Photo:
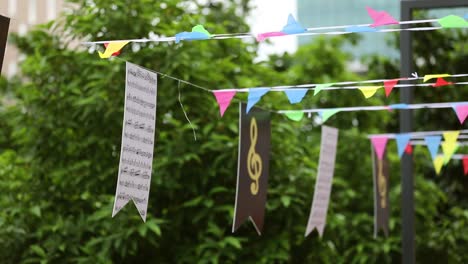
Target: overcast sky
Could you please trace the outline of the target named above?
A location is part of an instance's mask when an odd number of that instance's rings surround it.
[[[297,18],[297,0],[253,0],[256,7],[253,11],[252,9],[251,15],[248,19],[252,32],[256,33],[270,31],[276,31],[281,30],[283,26],[287,23],[287,18],[289,14],[293,14]],[[284,36],[286,37],[274,38],[271,39],[272,44],[261,44],[259,54],[259,59],[264,59],[268,54],[277,53],[281,53],[285,51],[294,52],[297,48],[297,36]]]

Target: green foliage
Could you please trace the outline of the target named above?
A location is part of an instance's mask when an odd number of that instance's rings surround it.
[[[125,62],[120,59],[100,60],[95,52],[90,53],[76,41],[149,37],[148,32],[169,36],[201,23],[212,33],[227,32],[249,32],[243,17],[249,10],[249,1],[210,2],[202,6],[189,1],[74,0],[80,8],[52,23],[39,27],[24,37],[14,37],[14,42],[27,57],[21,65],[22,75],[0,83],[1,94],[11,103],[0,106],[0,193],[0,258],[6,263],[154,263],[378,263],[400,262],[400,198],[398,158],[392,153],[391,204],[391,237],[373,238],[373,200],[369,142],[364,135],[393,128],[398,113],[374,112],[339,113],[326,123],[341,129],[334,184],[324,237],[319,239],[315,232],[305,239],[304,234],[315,183],[320,142],[320,126],[313,118],[296,123],[272,113],[272,145],[270,179],[264,232],[260,238],[248,222],[236,234],[231,234],[236,178],[238,130],[238,108],[235,102],[221,120],[213,95],[160,75],[158,83],[157,129],[152,183],[147,222],[143,223],[134,207],[130,203],[112,220],[111,215],[118,167],[123,108]],[[274,56],[264,63],[254,63],[257,45],[236,40],[184,42],[178,45],[165,43],[129,44],[119,58],[213,89],[350,80],[367,77],[350,73],[346,67],[347,54],[340,50],[347,38],[317,38],[314,42],[301,48],[293,55]],[[424,174],[418,170],[417,182],[418,258],[429,261],[467,262],[463,252],[467,241],[468,212],[459,183],[454,187],[425,175],[431,166],[427,154],[420,151],[414,160],[426,160]],[[310,93],[301,105],[291,107],[282,93],[268,93],[260,104],[269,109],[343,106],[388,103],[382,94],[366,102],[358,90],[321,92],[316,98]],[[198,141],[193,140],[192,130],[178,103],[179,89],[182,102],[196,130]],[[240,94],[237,99],[244,100],[246,95]],[[390,152],[395,153],[394,145],[390,145]]]

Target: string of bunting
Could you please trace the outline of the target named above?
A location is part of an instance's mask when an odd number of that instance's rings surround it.
[[[438,131],[416,132],[393,134],[376,134],[368,136],[376,153],[378,158],[382,160],[389,139],[395,139],[399,157],[401,158],[404,153],[412,154],[412,150],[411,145],[425,145],[427,146],[435,167],[437,175],[439,174],[443,165],[448,163],[460,146],[466,146],[468,142],[464,142],[459,140],[468,138],[468,130],[457,130],[455,131]],[[423,139],[423,141],[415,141],[411,142],[411,139]],[[442,148],[442,153],[438,153],[440,148]]]
[[[309,90],[314,90],[314,97],[323,90],[354,89],[359,89],[366,99],[373,97],[380,89],[385,89],[385,93],[387,98],[395,87],[404,88],[408,88],[418,86],[428,86],[439,87],[457,84],[458,85],[464,85],[468,84],[467,82],[449,82],[443,79],[447,77],[454,78],[466,77],[468,74],[430,74],[419,78],[415,72],[416,77],[412,77],[389,79],[384,79],[361,81],[329,83],[319,84],[306,84],[287,86],[261,87],[250,88],[230,89],[212,90],[220,108],[220,114],[223,116],[237,92],[248,92],[248,102],[247,111],[258,102],[266,94],[271,91],[284,92],[291,104],[296,104],[301,102]],[[420,80],[426,82],[433,79],[437,79],[436,83],[414,84],[398,84],[399,81],[405,80],[409,81]],[[457,105],[453,107],[457,113],[461,111],[461,116],[465,115],[468,107]],[[356,86],[339,86],[339,85],[362,84],[373,84],[375,83],[382,83],[382,85],[366,86],[362,85]],[[292,114],[292,111],[280,111],[280,113],[287,113]],[[296,117],[298,118],[300,111],[294,111]],[[393,105],[402,109],[405,105]]]
[[[349,25],[322,27],[305,28],[290,14],[288,18],[287,23],[282,30],[270,32],[266,32],[256,35],[252,33],[211,34],[205,29],[203,25],[197,25],[193,27],[191,32],[181,32],[172,37],[165,37],[119,40],[111,40],[87,42],[83,42],[84,45],[104,44],[107,47],[104,53],[99,52],[100,58],[108,58],[119,51],[129,43],[133,42],[137,43],[154,42],[173,42],[201,40],[216,39],[230,39],[235,38],[239,39],[246,38],[254,38],[260,42],[272,37],[279,37],[291,35],[339,35],[368,32],[383,33],[406,31],[422,31],[437,30],[445,28],[468,28],[468,22],[462,17],[454,15],[447,16],[437,19],[416,20],[406,21],[398,21],[385,11],[377,11],[367,6],[367,11],[373,23],[369,24]],[[407,25],[426,23],[434,23],[438,23],[440,27],[426,27],[406,28]],[[404,28],[382,29],[378,29],[379,26],[400,25],[406,26]],[[331,30],[340,30],[338,31],[318,32],[316,31]]]

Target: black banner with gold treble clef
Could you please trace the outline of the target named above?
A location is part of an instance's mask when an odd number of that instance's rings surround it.
[[[383,229],[385,236],[388,236],[389,228],[389,216],[390,212],[389,205],[389,163],[387,157],[387,152],[385,149],[382,160],[378,158],[372,147],[371,147],[373,166],[374,192],[374,237],[377,237],[378,231],[381,229]]]
[[[237,179],[236,199],[234,213],[234,218],[232,232],[236,231],[242,223],[249,218],[252,222],[258,234],[260,235],[263,227],[268,183],[270,146],[270,136],[271,132],[270,125],[270,112],[253,107],[246,115],[246,104],[240,102],[239,139],[238,170]]]
[[[4,57],[4,56],[6,49],[7,39],[10,21],[10,18],[6,17],[0,15],[0,71],[1,73]]]

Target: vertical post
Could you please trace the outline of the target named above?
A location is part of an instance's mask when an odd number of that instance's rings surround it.
[[[402,199],[402,264],[415,264],[415,246],[414,215],[414,189],[413,164],[412,155],[404,154],[401,160],[401,177]],[[405,77],[409,77],[413,71],[413,65],[412,38],[410,31],[403,31],[400,35],[400,62],[401,76]],[[408,132],[412,131],[412,110],[408,109],[400,111],[400,133]],[[406,1],[402,0],[401,3],[401,21],[407,21],[412,19],[412,7],[408,5]],[[413,88],[401,89],[400,94],[400,99],[401,103],[411,104],[413,100]],[[401,25],[402,28],[408,28],[408,25]]]

